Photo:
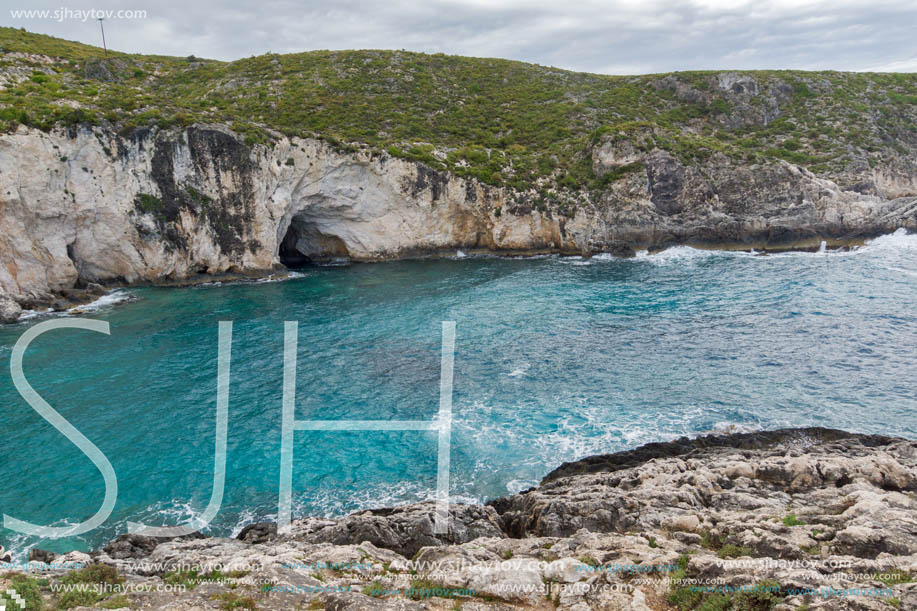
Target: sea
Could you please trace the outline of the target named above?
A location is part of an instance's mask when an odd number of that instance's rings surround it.
[[[214,482],[219,322],[232,320],[225,489],[221,507],[204,534],[232,537],[249,523],[278,519],[285,322],[298,322],[295,416],[297,420],[433,420],[439,411],[443,321],[455,321],[449,487],[451,503],[480,503],[532,487],[563,462],[685,436],[789,427],[820,426],[917,438],[917,237],[900,230],[852,249],[772,254],[702,250],[681,246],[628,259],[599,256],[514,258],[463,256],[368,264],[337,264],[299,268],[285,278],[173,288],[119,288],[86,308],[52,315],[26,311],[20,322],[0,327],[0,514],[39,525],[71,526],[91,518],[102,504],[106,485],[96,464],[32,408],[14,387],[10,370],[13,346],[28,329],[47,320],[90,319],[108,321],[110,335],[74,328],[48,330],[31,341],[22,360],[25,378],[40,396],[105,455],[117,476],[117,501],[105,524],[85,534],[49,539],[0,528],[0,542],[23,561],[32,547],[58,551],[96,549],[127,530],[127,522],[176,526],[201,515],[210,500]],[[293,517],[338,516],[361,510],[435,499],[439,448],[436,430],[362,431],[295,431],[293,443]]]

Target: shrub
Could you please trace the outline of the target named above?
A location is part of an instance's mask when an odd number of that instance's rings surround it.
[[[98,606],[105,609],[113,609],[130,608],[130,600],[125,596],[120,594],[111,597],[101,602]]]
[[[371,585],[366,586],[362,589],[362,593],[365,595],[376,598],[383,596],[387,589],[384,585],[380,580],[376,580]]]
[[[112,566],[96,563],[78,570],[73,570],[65,574],[59,581],[64,584],[77,584],[81,583],[92,584],[123,584],[124,578],[119,575],[117,569]]]
[[[25,611],[40,611],[43,607],[43,602],[41,592],[41,585],[48,582],[17,573],[8,573],[4,576],[10,580],[10,586],[22,599],[25,603]],[[3,591],[0,591],[0,601],[5,601],[7,609],[21,609],[18,605],[14,603],[12,597]]]
[[[158,198],[150,194],[144,193],[139,193],[136,198],[135,204],[143,213],[156,213],[161,211],[163,206],[162,201]]]
[[[737,546],[733,544],[727,544],[718,549],[717,556],[720,558],[734,558],[744,556],[752,556],[752,551],[750,548]]]
[[[84,591],[72,590],[60,594],[57,600],[57,608],[61,610],[71,609],[76,607],[93,606],[103,598],[100,595],[90,590]]]
[[[806,524],[805,522],[798,519],[796,515],[791,513],[784,517],[782,520],[783,525],[789,527],[797,526]]]
[[[210,599],[221,601],[220,608],[226,610],[241,609],[256,610],[257,606],[256,602],[253,598],[246,596],[241,596],[235,593],[228,593],[214,594]]]

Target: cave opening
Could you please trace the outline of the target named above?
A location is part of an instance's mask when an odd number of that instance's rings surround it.
[[[304,215],[298,215],[293,217],[280,243],[278,255],[281,263],[288,268],[297,268],[313,264],[344,258],[349,258],[349,253],[343,240],[337,236],[328,233],[320,228],[318,222]]]
[[[297,268],[305,266],[311,262],[310,258],[298,250],[297,243],[299,240],[299,234],[292,223],[291,224],[280,244],[279,253],[280,262],[285,266],[289,268]]]

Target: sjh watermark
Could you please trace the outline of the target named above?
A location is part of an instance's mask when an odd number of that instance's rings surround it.
[[[116,19],[145,19],[147,15],[147,10],[128,10],[70,9],[64,6],[58,9],[37,10],[31,9],[10,10],[13,19],[50,19],[60,22],[67,20],[78,20],[84,22],[103,19],[109,20]]]
[[[293,446],[294,432],[299,431],[436,431],[438,435],[438,458],[434,534],[446,534],[449,529],[449,484],[452,417],[452,395],[455,340],[455,321],[442,322],[441,368],[439,412],[434,420],[296,420],[294,416],[298,323],[287,321],[284,328],[282,411],[282,437],[280,457],[278,532],[287,532],[291,525]],[[46,332],[63,328],[75,328],[110,334],[109,323],[97,320],[75,319],[42,322],[29,329],[19,338],[12,351],[10,367],[14,386],[33,409],[82,451],[101,472],[105,485],[105,493],[101,508],[90,518],[73,526],[57,527],[32,524],[4,514],[2,526],[16,532],[43,537],[54,538],[80,535],[91,531],[105,522],[113,510],[117,499],[118,485],[115,471],[104,453],[45,401],[26,380],[22,364],[25,351],[34,339]],[[156,527],[128,521],[128,532],[155,537],[175,537],[194,533],[209,525],[219,512],[223,499],[225,479],[232,333],[232,321],[220,321],[218,328],[218,356],[216,424],[213,484],[211,498],[202,514],[184,525]]]

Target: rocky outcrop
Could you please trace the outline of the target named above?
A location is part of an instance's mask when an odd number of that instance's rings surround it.
[[[235,539],[188,537],[163,541],[127,534],[92,557],[92,561],[114,566],[134,587],[181,583],[195,584],[184,592],[139,592],[128,595],[132,608],[215,609],[234,601],[244,608],[407,609],[561,609],[576,610],[751,609],[868,610],[917,608],[917,441],[812,428],[677,440],[562,465],[538,487],[481,507],[452,505],[450,532],[445,537],[432,534],[433,503],[357,513],[338,520],[307,518],[294,523],[291,532],[279,535],[267,522],[247,528]],[[74,553],[53,559],[56,563],[90,561],[84,554]],[[57,581],[64,573],[51,567],[43,575]]]
[[[343,150],[317,139],[290,139],[279,134],[269,145],[247,145],[239,136],[220,126],[197,126],[180,131],[145,129],[119,134],[100,127],[83,126],[44,132],[23,127],[0,137],[0,289],[0,312],[4,321],[15,318],[15,306],[53,305],[65,290],[83,290],[91,284],[190,282],[204,274],[265,274],[284,264],[341,257],[357,260],[377,260],[466,250],[510,253],[631,254],[637,248],[659,248],[679,243],[727,247],[817,247],[820,240],[849,240],[917,226],[917,190],[907,169],[868,172],[872,187],[853,191],[784,161],[740,165],[724,156],[688,163],[656,148],[653,132],[624,138],[609,133],[590,148],[596,174],[610,177],[601,192],[521,191],[490,186],[367,149]]]
[[[19,317],[21,313],[21,306],[16,301],[12,299],[0,288],[0,322],[5,323],[15,322]]]
[[[509,534],[516,536],[569,536],[583,528],[595,532],[620,532],[635,529],[671,529],[673,525],[693,524],[695,531],[703,517],[697,514],[713,508],[718,515],[748,511],[778,511],[787,506],[810,505],[823,514],[833,510],[835,503],[825,503],[824,490],[835,491],[841,496],[844,486],[857,482],[872,489],[905,494],[917,492],[917,444],[908,443],[898,446],[892,438],[877,436],[847,436],[840,432],[823,429],[804,429],[670,442],[641,448],[632,453],[590,458],[584,463],[567,464],[547,476],[540,487],[494,503]],[[639,466],[631,466],[634,455],[657,455]],[[917,554],[917,539],[902,547],[901,553]],[[889,447],[895,448],[901,454],[888,454]],[[874,558],[880,551],[878,547],[870,552]],[[886,536],[890,533],[887,526],[881,526]]]
[[[414,556],[422,547],[464,543],[485,537],[503,537],[500,518],[493,508],[468,505],[455,505],[450,508],[450,527],[448,533],[436,535],[432,517],[435,513],[435,503],[423,503],[404,507],[379,509],[359,512],[338,520],[306,519],[298,522],[283,538],[314,543],[350,544],[366,541],[409,558]]]

